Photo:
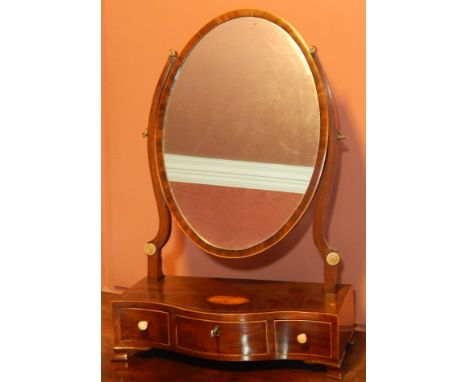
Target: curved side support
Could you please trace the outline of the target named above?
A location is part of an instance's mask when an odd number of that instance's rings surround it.
[[[324,263],[324,291],[327,293],[336,293],[337,270],[340,259],[338,252],[330,246],[326,238],[326,231],[327,215],[331,192],[333,187],[336,164],[339,158],[340,150],[337,150],[337,141],[344,138],[339,129],[339,121],[336,111],[332,92],[328,80],[318,59],[316,50],[313,46],[310,51],[320,71],[327,95],[330,119],[328,145],[324,168],[319,186],[317,192],[316,204],[313,219],[313,236],[315,244],[317,248],[323,257]]]
[[[171,215],[163,195],[157,170],[158,167],[156,155],[156,133],[158,108],[162,91],[166,82],[168,75],[177,59],[177,51],[171,50],[168,58],[157,85],[153,98],[146,135],[148,139],[147,146],[150,171],[157,205],[159,220],[158,232],[154,238],[146,244],[145,251],[148,256],[148,278],[159,281],[163,279],[161,249],[168,241],[171,230]]]

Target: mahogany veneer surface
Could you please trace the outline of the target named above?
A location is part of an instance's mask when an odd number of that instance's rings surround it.
[[[300,361],[265,361],[238,363],[206,360],[198,357],[190,357],[177,353],[160,350],[153,350],[146,352],[138,352],[129,358],[129,363],[111,362],[113,355],[114,337],[112,325],[112,301],[121,298],[118,294],[102,293],[102,338],[101,345],[102,349],[101,372],[103,382],[117,381],[121,382],[134,381],[144,382],[149,381],[179,382],[186,381],[196,382],[207,381],[228,382],[232,381],[275,382],[293,381],[298,382],[329,382],[334,381],[326,376],[324,367],[319,365],[307,365]],[[349,346],[347,355],[343,363],[343,381],[361,382],[365,380],[366,369],[365,360],[365,333],[357,332],[354,337],[354,344]]]
[[[349,285],[337,285],[337,294],[325,294],[321,283],[312,283],[170,276],[158,282],[145,278],[113,302],[113,310],[116,360],[128,360],[131,352],[137,350],[166,349],[192,356],[196,356],[219,361],[251,361],[296,359],[328,366],[328,375],[339,375],[346,349],[353,332],[353,291]],[[229,296],[246,302],[239,304],[227,304],[222,301],[229,301]],[[213,296],[224,296],[220,303],[211,302]],[[300,338],[307,339],[301,343]]]
[[[194,277],[166,276],[160,283],[150,282],[146,277],[122,295],[117,301],[130,301],[154,303],[172,305],[182,308],[200,310],[204,312],[223,313],[239,313],[239,314],[285,310],[291,311],[314,312],[326,314],[336,314],[342,306],[345,296],[352,288],[348,285],[338,285],[335,301],[326,300],[326,296],[323,292],[323,284],[316,283],[253,280],[241,279],[203,278]],[[210,303],[205,299],[217,295],[243,296],[249,299],[249,303],[236,305],[218,304]]]

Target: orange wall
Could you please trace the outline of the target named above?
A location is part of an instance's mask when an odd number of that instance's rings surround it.
[[[170,48],[180,51],[196,31],[211,19],[227,11],[243,8],[258,8],[280,16],[292,24],[309,44],[317,47],[319,55],[334,91],[343,131],[346,136],[336,198],[329,233],[330,242],[341,251],[343,260],[341,282],[352,283],[356,291],[356,323],[365,324],[365,18],[365,0],[326,1],[322,0],[253,0],[249,1],[231,0],[166,1],[146,0],[102,0],[102,290],[112,290],[117,286],[128,287],[146,275],[146,258],[142,250],[144,243],[154,237],[158,222],[146,155],[146,142],[140,134],[146,128],[152,95]],[[322,262],[313,244],[309,211],[287,240],[268,253],[241,260],[218,259],[203,253],[188,240],[175,224],[171,238],[163,252],[165,274],[313,281],[322,280]]]

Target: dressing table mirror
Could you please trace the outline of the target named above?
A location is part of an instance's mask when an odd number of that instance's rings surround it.
[[[294,28],[281,18],[259,10],[239,10],[222,15],[205,25],[188,43],[181,53],[171,51],[155,91],[146,135],[151,176],[158,209],[159,223],[157,235],[143,247],[148,260],[148,276],[121,295],[113,304],[116,361],[126,361],[131,352],[157,348],[214,360],[234,361],[278,360],[291,359],[326,365],[329,377],[341,379],[341,365],[352,336],[354,314],[352,286],[336,284],[341,255],[327,242],[325,222],[341,134],[338,129],[331,92],[317,58],[315,48],[309,48]],[[170,237],[172,217],[191,240],[209,255],[227,258],[264,256],[293,230],[308,208],[313,208],[312,236],[324,263],[324,283],[315,283],[171,276],[163,275],[161,251]]]

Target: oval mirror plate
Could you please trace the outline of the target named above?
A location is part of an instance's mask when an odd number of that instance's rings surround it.
[[[239,257],[255,254],[271,246],[287,234],[302,216],[314,193],[322,167],[326,145],[326,125],[322,114],[327,111],[318,70],[304,42],[289,25],[277,17],[258,11],[237,11],[214,20],[203,28],[189,43],[181,54],[170,74],[160,102],[157,141],[157,157],[163,189],[168,204],[182,228],[200,247],[215,255]]]

